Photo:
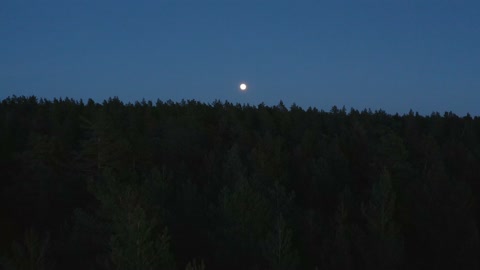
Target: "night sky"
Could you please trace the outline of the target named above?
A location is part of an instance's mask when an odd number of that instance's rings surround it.
[[[353,1],[209,0],[110,1],[104,0],[40,0],[36,1],[0,0],[0,99],[13,95],[34,95],[47,98],[62,97],[101,100],[115,96],[126,102],[138,100],[169,100],[194,99],[209,103],[216,99],[242,103],[275,105],[281,100],[288,106],[294,103],[305,108],[311,106],[329,111],[333,105],[365,109],[383,109],[390,113],[407,113],[410,108],[423,114],[451,111],[459,115],[480,115],[480,1],[404,0]],[[247,92],[240,92],[238,86],[245,81],[249,87]]]

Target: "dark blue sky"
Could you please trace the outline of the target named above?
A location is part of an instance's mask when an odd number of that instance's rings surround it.
[[[36,1],[2,0],[0,4],[0,99],[12,95],[35,95],[48,98],[59,97],[92,98],[98,101],[116,95],[126,102],[144,99],[180,100],[184,98],[210,102],[216,99],[255,104],[262,102],[272,106],[282,99],[287,106],[294,102],[303,107],[313,106],[328,110],[334,105],[347,107],[381,109],[391,112],[407,113],[410,108],[421,113],[452,111],[460,115],[468,113],[480,115],[480,1],[404,0],[353,1],[207,0],[110,1],[104,0],[40,0]],[[244,81],[249,84],[249,92],[240,93],[237,86]]]

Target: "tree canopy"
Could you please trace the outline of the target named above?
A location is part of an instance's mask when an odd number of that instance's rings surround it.
[[[235,104],[217,101],[207,104],[191,100],[124,103],[116,97],[100,103],[69,99],[45,99],[13,96],[0,102],[0,240],[1,264],[4,269],[269,269],[437,269],[443,267],[454,269],[478,269],[480,254],[479,224],[480,212],[480,117],[470,115],[460,117],[451,112],[422,116],[411,111],[404,115],[392,115],[379,111],[333,108],[329,111],[293,106],[287,109],[281,101],[277,106]]]

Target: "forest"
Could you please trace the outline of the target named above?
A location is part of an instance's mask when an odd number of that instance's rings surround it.
[[[276,106],[239,104],[217,101],[206,103],[191,100],[122,102],[117,96],[101,102],[77,100],[66,98],[49,100],[32,96],[11,96],[0,101],[0,269],[56,269],[145,270],[164,269],[209,270],[222,269],[283,270],[306,269],[480,269],[480,116],[460,116],[450,112],[421,115],[413,111],[403,114],[389,114],[382,110],[332,108],[328,111],[294,105],[287,108],[281,101]]]

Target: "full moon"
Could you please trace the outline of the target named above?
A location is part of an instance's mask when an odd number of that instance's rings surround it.
[[[247,85],[245,83],[241,83],[243,84],[240,84],[240,88],[243,92],[244,91],[247,89]]]

